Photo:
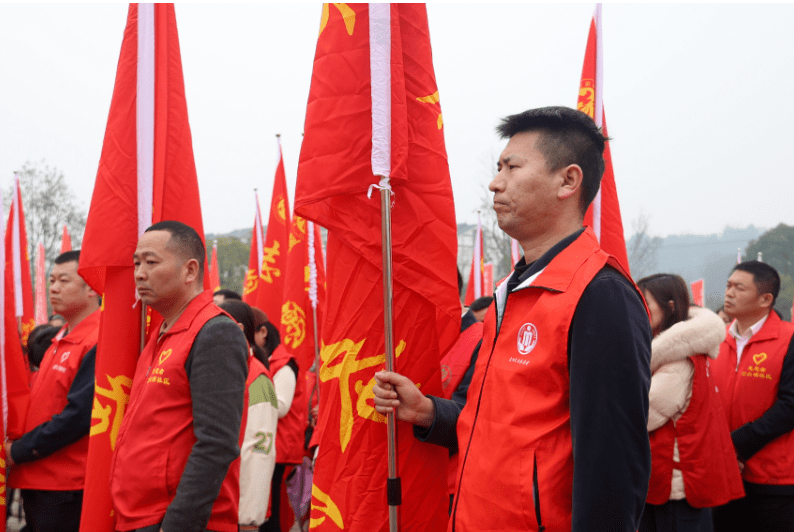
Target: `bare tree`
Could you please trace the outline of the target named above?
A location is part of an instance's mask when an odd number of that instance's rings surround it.
[[[633,234],[627,243],[629,264],[633,278],[638,279],[654,272],[657,267],[659,249],[663,240],[659,237],[653,237],[649,235],[650,221],[650,216],[641,210],[639,214],[631,223]]]

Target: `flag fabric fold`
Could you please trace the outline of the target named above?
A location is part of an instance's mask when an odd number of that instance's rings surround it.
[[[586,212],[584,224],[592,227],[600,243],[601,248],[615,257],[628,272],[629,267],[621,214],[612,162],[610,143],[607,141],[604,152],[605,169],[598,194]],[[602,130],[603,136],[608,136],[603,100],[603,50],[601,32],[601,4],[597,4],[596,10],[591,21],[581,79],[577,108],[590,116]]]
[[[34,305],[30,264],[24,210],[18,175],[15,175],[10,212],[7,224],[5,238],[6,269],[12,271],[12,293],[14,301],[14,314],[18,321],[17,326],[23,345],[27,345],[27,339],[29,334],[35,326]]]
[[[112,532],[115,528],[109,490],[109,464],[130,392],[136,363],[141,344],[142,308],[136,297],[132,258],[139,237],[148,226],[161,220],[178,220],[190,225],[203,237],[203,228],[182,71],[174,4],[130,4],[101,155],[82,246],[79,273],[104,298],[96,362],[96,382],[86,475],[85,498],[93,502],[82,507],[81,532]],[[152,313],[151,328],[160,323],[159,315]],[[205,279],[205,288],[209,287],[209,275]]]
[[[64,224],[63,228],[61,248],[61,253],[72,250],[71,237],[66,224]]]
[[[249,258],[249,263],[244,283],[242,294],[242,300],[250,305],[255,306],[259,295],[259,290],[263,288],[263,284],[260,277],[260,269],[262,264],[263,256],[264,238],[262,226],[258,195],[255,190],[255,211]]]
[[[296,186],[296,213],[328,229],[326,303],[322,334],[320,378],[320,447],[312,490],[311,528],[322,531],[373,531],[389,529],[386,500],[387,450],[385,417],[374,411],[372,388],[376,371],[384,367],[385,355],[380,198],[367,195],[372,186],[391,189],[392,205],[395,369],[418,383],[423,393],[441,395],[440,360],[459,335],[460,313],[456,278],[456,227],[438,91],[434,74],[426,10],[424,4],[324,4],[320,26]],[[402,485],[401,523],[405,530],[445,530],[447,521],[446,450],[416,441],[410,425],[398,423],[397,459]]]
[[[35,315],[35,321],[36,325],[44,324],[48,322],[47,302],[47,280],[45,268],[45,249],[43,243],[39,242],[37,246],[36,263]]]

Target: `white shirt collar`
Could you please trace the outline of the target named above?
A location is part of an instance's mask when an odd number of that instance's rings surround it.
[[[761,329],[765,323],[769,315],[769,313],[757,322],[747,329],[745,330],[744,334],[739,335],[738,330],[738,320],[734,320],[730,326],[728,331],[734,339],[739,340],[743,340],[747,341]]]

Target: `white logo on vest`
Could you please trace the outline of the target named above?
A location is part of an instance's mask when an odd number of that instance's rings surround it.
[[[70,351],[67,351],[61,355],[60,360],[61,363],[65,362],[68,358],[70,354]]]
[[[536,327],[530,323],[525,323],[519,330],[517,340],[517,348],[519,353],[523,355],[529,354],[537,344],[538,334]]]

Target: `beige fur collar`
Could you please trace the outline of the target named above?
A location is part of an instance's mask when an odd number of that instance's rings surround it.
[[[719,351],[719,347],[726,335],[726,328],[720,317],[708,309],[691,306],[689,312],[689,320],[677,323],[653,339],[652,346],[651,369],[652,373],[662,365],[684,359],[692,355],[705,354],[716,360]]]

